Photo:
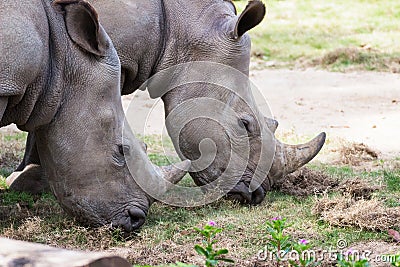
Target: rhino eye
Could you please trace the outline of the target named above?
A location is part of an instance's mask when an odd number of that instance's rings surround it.
[[[241,118],[242,119],[238,119],[238,123],[240,127],[244,129],[249,133],[251,132],[250,129],[250,122],[248,120]]]
[[[119,144],[121,145],[118,145],[118,151],[123,157],[124,154],[123,145]]]
[[[116,147],[112,156],[114,162],[117,166],[122,167],[126,164],[125,157],[125,156],[124,149],[125,151],[125,152],[129,152],[128,148],[125,145],[125,148],[122,144],[118,144]]]
[[[128,145],[124,145],[120,144],[116,146],[118,147],[118,153],[123,156],[128,155],[129,157],[130,153],[130,146]]]

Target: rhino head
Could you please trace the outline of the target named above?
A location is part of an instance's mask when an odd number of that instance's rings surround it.
[[[15,37],[2,39],[6,45],[1,47],[1,55],[5,55],[0,63],[0,96],[1,110],[5,110],[1,120],[1,126],[14,122],[20,129],[33,133],[36,140],[36,147],[43,171],[49,186],[64,209],[84,224],[99,226],[100,225],[112,224],[113,226],[121,226],[127,233],[140,227],[144,223],[150,205],[155,200],[149,196],[135,182],[135,175],[151,181],[160,181],[160,179],[177,182],[186,173],[182,169],[188,168],[188,161],[179,164],[180,169],[169,167],[164,170],[154,168],[147,157],[144,144],[135,139],[131,131],[123,132],[124,116],[120,97],[120,63],[112,42],[99,23],[96,12],[87,2],[81,0],[58,0],[52,3],[50,1],[7,1],[0,4],[1,12],[8,14],[8,24],[0,28],[0,35]],[[7,25],[13,25],[12,31],[8,31]],[[19,35],[12,35],[16,27]],[[161,180],[161,189],[167,189]]]
[[[257,204],[261,202],[276,180],[306,164],[319,152],[325,141],[325,133],[322,133],[308,143],[293,146],[282,143],[273,136],[278,123],[274,120],[264,117],[257,107],[248,81],[251,43],[246,32],[260,23],[265,16],[265,7],[261,1],[255,0],[250,1],[242,13],[237,15],[235,7],[231,1],[204,0],[206,1],[190,1],[183,3],[179,1],[164,1],[166,27],[164,39],[165,46],[162,58],[157,67],[157,72],[161,73],[172,66],[193,61],[193,68],[187,65],[168,76],[168,84],[175,86],[162,97],[165,106],[167,130],[180,157],[192,160],[193,164],[190,173],[196,184],[201,186],[211,184],[222,176],[231,177],[235,184],[227,195],[243,203]],[[236,89],[229,90],[224,86],[214,83],[180,83],[175,80],[183,80],[182,76],[200,75],[207,77],[216,76],[222,83],[227,82]],[[199,61],[219,63],[222,67],[195,67]],[[223,105],[201,102],[205,98],[216,100]],[[227,75],[223,68],[234,75]],[[223,66],[229,66],[233,71]],[[179,9],[179,15],[175,14]],[[192,114],[198,114],[197,118]]]

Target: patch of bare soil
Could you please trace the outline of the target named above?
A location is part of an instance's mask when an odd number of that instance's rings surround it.
[[[312,212],[323,220],[334,226],[353,226],[375,231],[386,231],[391,228],[396,228],[400,227],[400,207],[385,207],[382,202],[375,199],[366,200],[364,199],[356,200],[343,196],[332,198],[324,197],[317,200],[314,205]]]
[[[204,258],[198,255],[194,248],[194,244],[201,244],[201,239],[197,238],[185,243],[178,243],[171,240],[167,240],[150,246],[146,241],[140,240],[133,240],[125,242],[124,247],[114,247],[107,249],[107,251],[127,259],[134,264],[143,265],[155,265],[179,262],[190,263],[201,267],[204,263]],[[244,259],[240,253],[235,253],[236,244],[231,240],[221,237],[218,243],[218,247],[228,248],[229,252],[229,258],[233,259],[235,262],[234,266],[252,267],[257,258]],[[227,265],[221,264],[221,266],[229,266]]]
[[[378,159],[378,152],[370,148],[366,145],[362,143],[345,143],[347,144],[342,144],[342,146],[338,149],[339,151],[339,157],[340,157],[337,163],[341,164],[345,164],[353,166],[359,166],[361,163],[371,161]]]
[[[331,177],[320,171],[312,170],[306,167],[304,167],[287,176],[279,181],[274,185],[275,189],[287,194],[297,196],[306,196],[325,193],[331,191],[339,185],[339,181]]]

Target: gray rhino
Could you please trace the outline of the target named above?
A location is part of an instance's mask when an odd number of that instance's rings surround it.
[[[81,0],[41,0],[26,1],[4,0],[0,2],[0,119],[0,127],[14,122],[20,129],[32,133],[35,139],[35,154],[41,165],[40,170],[44,175],[57,199],[65,210],[83,223],[96,226],[110,224],[121,227],[127,232],[137,229],[143,224],[150,205],[153,199],[143,192],[133,179],[134,175],[145,175],[151,181],[157,181],[163,176],[170,181],[176,182],[186,173],[180,169],[187,168],[190,162],[182,162],[179,169],[168,168],[169,172],[154,169],[146,155],[143,144],[136,140],[131,132],[123,133],[124,116],[120,95],[120,62],[113,44],[98,21],[97,13],[90,4]],[[131,173],[123,153],[129,153],[134,160],[132,166],[139,169]],[[27,168],[35,174],[35,165]]]
[[[230,66],[247,76],[249,75],[250,50],[250,39],[246,32],[260,23],[265,16],[265,8],[260,0],[252,0],[241,14],[237,15],[235,5],[229,0],[192,0],[188,1],[166,0],[129,0],[125,1],[113,0],[91,0],[101,16],[102,23],[113,41],[120,57],[122,68],[122,94],[130,94],[151,76],[177,64],[194,61],[212,61]],[[251,146],[251,154],[244,172],[240,170],[230,176],[240,176],[237,184],[228,195],[232,198],[244,203],[261,203],[274,181],[306,164],[321,150],[325,140],[325,133],[322,133],[308,143],[294,146],[281,143],[273,135],[278,124],[275,120],[262,116],[253,102],[248,85],[242,84],[246,101],[241,101],[238,96],[221,88],[189,85],[177,88],[162,96],[167,116],[184,101],[204,96],[210,96],[231,105],[240,116],[225,123],[231,126],[223,129],[219,125],[201,119],[193,120],[176,135],[174,128],[182,126],[167,122],[167,129],[173,140],[178,140],[174,144],[181,157],[195,160],[200,156],[199,145],[201,141],[208,138],[214,141],[217,150],[215,160],[206,168],[200,171],[194,171],[190,173],[197,185],[206,185],[217,179],[225,170],[231,156],[224,151],[229,151],[232,143],[223,132],[234,132],[244,128],[247,132],[247,138]],[[263,183],[254,190],[249,190],[250,182],[257,167],[262,165],[261,160],[272,161],[272,166],[260,167]],[[275,147],[273,158],[266,159],[261,156],[262,146]],[[17,170],[21,170],[30,163],[38,163],[27,150],[25,159]],[[261,143],[262,136],[269,137]],[[221,111],[221,119],[225,116]]]

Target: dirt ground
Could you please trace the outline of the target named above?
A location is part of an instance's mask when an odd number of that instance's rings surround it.
[[[400,131],[400,78],[398,74],[368,72],[346,73],[336,73],[312,70],[302,71],[261,71],[253,73],[251,77],[269,101],[270,106],[282,129],[288,130],[292,128],[299,134],[311,135],[325,130],[329,138],[340,137],[350,141],[361,142],[382,153],[382,156],[393,156],[400,155],[400,142],[398,138]]]
[[[251,79],[267,101],[273,115],[279,122],[278,133],[293,132],[301,136],[311,137],[322,131],[327,133],[328,139],[332,140],[339,138],[358,143],[363,143],[378,153],[380,158],[391,158],[400,156],[400,75],[389,73],[365,72],[338,73],[309,69],[304,71],[294,70],[266,70],[251,71]],[[135,133],[161,133],[164,114],[161,100],[154,106],[155,101],[148,98],[144,91],[134,95],[124,96],[124,107],[131,105],[128,112],[134,111],[135,123]],[[268,109],[265,103],[260,106],[264,111]],[[258,95],[256,102],[263,102]]]

